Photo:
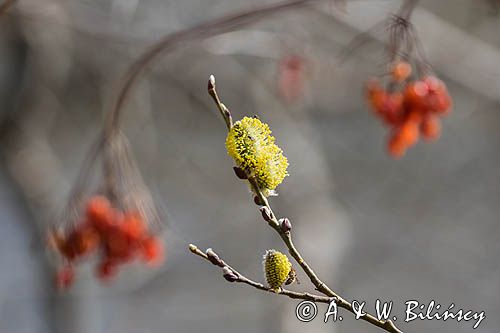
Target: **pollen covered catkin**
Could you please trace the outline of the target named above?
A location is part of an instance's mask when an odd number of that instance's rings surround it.
[[[281,149],[275,143],[275,138],[271,135],[271,131],[268,125],[255,118],[246,117],[234,123],[228,134],[226,141],[226,148],[229,155],[234,159],[235,163],[249,175],[255,177],[259,186],[265,195],[268,196],[272,194],[274,189],[279,185],[288,174],[287,172],[288,162]]]
[[[263,264],[265,274],[267,282],[270,288],[274,290],[278,290],[288,278],[292,267],[290,262],[286,255],[278,251],[274,250],[269,250],[265,252]]]

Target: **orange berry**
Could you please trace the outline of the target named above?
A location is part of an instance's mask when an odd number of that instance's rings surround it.
[[[441,129],[441,125],[440,121],[437,117],[433,116],[429,116],[425,117],[421,125],[421,131],[425,139],[429,140],[429,141],[438,139],[440,135]]]
[[[425,113],[426,112],[421,109],[411,109],[407,114],[405,120],[407,122],[411,122],[418,125],[419,124],[420,124]]]
[[[401,140],[400,136],[396,134],[392,135],[392,136],[389,140],[387,148],[390,155],[395,158],[401,158],[405,154],[407,147],[403,140]]]
[[[73,284],[74,280],[74,269],[70,266],[66,266],[58,271],[56,275],[56,285],[57,289],[62,290],[64,290],[68,288]]]
[[[163,261],[164,257],[164,249],[163,244],[161,240],[155,237],[150,237],[143,241],[143,246],[142,251],[144,260],[148,263],[154,265],[158,265]]]
[[[73,259],[77,257],[83,256],[91,252],[96,249],[99,243],[99,236],[97,232],[94,228],[89,226],[83,225],[76,229],[71,232],[68,236],[65,242],[66,254],[68,258]]]
[[[132,258],[133,252],[133,245],[131,241],[123,231],[119,228],[115,226],[107,235],[105,242],[106,253],[110,258],[122,260],[128,260]]]
[[[451,106],[451,99],[448,93],[445,83],[436,77],[434,76],[428,76],[422,80],[428,86],[429,94],[426,99],[426,104],[429,111],[435,112],[443,114],[448,112]]]
[[[425,108],[425,99],[429,92],[428,88],[426,83],[422,81],[417,81],[407,84],[404,90],[404,100],[406,105],[411,109],[416,108],[420,109]]]
[[[396,125],[400,123],[402,119],[404,111],[403,106],[403,95],[400,93],[393,93],[388,95],[384,104],[380,111],[382,115],[383,120],[388,124],[392,125]]]
[[[428,100],[429,110],[443,115],[448,113],[450,111],[452,102],[450,97],[448,93],[445,88],[444,90],[439,90],[429,96]]]
[[[412,69],[411,65],[409,63],[402,61],[397,61],[392,68],[391,74],[394,80],[400,82],[405,80],[411,75]]]
[[[124,217],[122,225],[123,232],[128,236],[134,239],[141,239],[147,230],[144,221],[140,215],[136,213],[126,213]]]
[[[100,240],[100,237],[96,229],[92,227],[88,226],[81,228],[79,235],[78,242],[79,240],[79,246],[82,252],[82,253],[86,254],[91,252],[97,248],[99,244]]]
[[[413,121],[406,121],[401,127],[399,132],[398,135],[402,141],[403,141],[407,148],[413,145],[418,141],[419,133],[418,123]]]
[[[94,196],[88,201],[87,206],[86,214],[87,214],[88,223],[96,227],[100,231],[106,227],[111,223],[113,210],[110,203],[108,199],[103,196]]]
[[[368,101],[372,109],[377,113],[379,113],[379,109],[380,111],[382,105],[383,105],[386,98],[385,92],[383,90],[373,87],[368,87],[367,96]]]

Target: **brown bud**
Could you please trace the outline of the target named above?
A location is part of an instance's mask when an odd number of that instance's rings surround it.
[[[292,228],[292,226],[290,220],[287,218],[283,218],[279,220],[281,230],[284,232],[289,232]]]
[[[215,252],[210,248],[206,250],[206,254],[208,258],[209,261],[213,264],[220,267],[224,267],[224,263],[223,262]]]
[[[238,277],[229,267],[225,266],[224,268],[223,266],[223,276],[226,280],[230,282],[234,282],[238,280],[239,279]]]
[[[262,206],[260,209],[263,219],[268,222],[272,220],[273,216],[273,215],[270,209],[266,206]]]
[[[244,180],[248,179],[248,177],[244,170],[240,168],[235,166],[233,169],[235,173],[236,176],[240,179]]]
[[[257,196],[254,196],[254,203],[259,206],[264,206],[265,203],[261,200],[259,196],[255,195]]]

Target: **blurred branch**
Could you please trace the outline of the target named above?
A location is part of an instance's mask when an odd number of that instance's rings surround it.
[[[101,136],[97,139],[97,143],[102,142],[109,144],[119,132],[120,114],[127,97],[135,83],[150,63],[158,57],[162,53],[173,50],[182,43],[199,40],[232,30],[276,13],[288,10],[304,7],[320,0],[286,0],[275,4],[267,5],[254,9],[226,16],[179,31],[168,35],[148,49],[131,64],[123,78],[115,100],[110,111],[107,115],[106,121]],[[111,166],[113,162],[109,153],[104,155],[104,174],[106,179],[112,182]],[[221,113],[225,114],[226,125],[230,128],[232,121],[226,117],[231,115],[223,104],[219,103]],[[212,96],[217,99],[216,95]]]
[[[17,0],[5,0],[0,6],[0,16],[1,16],[7,12]]]
[[[111,110],[108,116],[106,129],[107,133],[112,134],[118,127],[120,112],[135,82],[143,72],[147,66],[161,54],[167,51],[172,51],[180,44],[186,42],[199,40],[229,31],[257,21],[266,17],[286,10],[290,10],[300,8],[322,0],[286,0],[275,4],[267,5],[254,9],[230,15],[205,23],[200,24],[168,35],[155,44],[135,60],[130,66],[124,76]]]
[[[260,206],[260,210],[263,218],[278,234],[286,245],[290,254],[300,266],[317,290],[327,296],[331,299],[335,299],[338,306],[345,309],[354,314],[356,313],[351,303],[346,300],[337,294],[322,281],[303,257],[293,243],[291,233],[291,225],[287,219],[278,220],[272,209],[268,200],[262,191],[255,176],[246,174],[243,170],[236,168],[235,171],[239,179],[247,179],[252,190],[256,196],[254,202]],[[225,264],[214,252],[211,256],[202,253],[194,245],[190,245],[190,250],[195,254],[200,255],[214,264],[223,267],[228,267],[224,276],[228,281],[235,281],[247,283],[259,289],[268,290],[267,288],[260,284],[250,281],[240,280],[241,275]],[[210,76],[208,84],[208,91],[216,103],[229,130],[231,129],[229,121],[231,119],[229,111],[220,100],[216,91],[216,85],[214,76]],[[391,333],[403,333],[394,324],[391,320],[379,320],[375,317],[367,313],[360,318],[370,323]],[[284,225],[285,221],[289,225]],[[230,275],[234,272],[234,276]]]
[[[207,250],[208,253],[211,253],[217,257],[218,261],[217,263],[210,259],[208,255],[197,248],[198,247],[190,243],[189,248],[192,253],[197,255],[201,257],[215,265],[223,268],[223,273],[225,278],[230,282],[237,282],[244,283],[253,287],[260,290],[269,292],[276,293],[275,291],[267,287],[262,284],[252,280],[246,277],[233,268],[227,264],[214,252],[210,249]],[[293,299],[301,299],[316,302],[329,304],[331,302],[336,299],[333,297],[328,297],[306,293],[307,292],[301,293],[288,290],[282,288],[278,294],[283,295]]]
[[[176,47],[185,42],[199,40],[232,30],[279,12],[303,7],[322,0],[286,0],[281,2],[226,16],[179,31],[168,35],[148,49],[131,64],[123,77],[111,109],[106,118],[105,124],[101,133],[92,146],[91,151],[87,154],[89,167],[82,168],[80,175],[73,189],[68,208],[72,207],[74,202],[78,201],[81,193],[81,188],[87,178],[88,171],[95,161],[98,154],[93,152],[95,148],[98,153],[105,148],[103,159],[103,173],[109,188],[113,188],[113,158],[109,148],[114,139],[119,134],[120,114],[127,97],[135,83],[150,63],[162,53],[176,49]],[[229,129],[231,125],[231,120],[225,118]],[[229,110],[220,109],[222,113],[226,112],[230,116]]]
[[[437,71],[481,96],[486,97],[495,101],[499,101],[500,81],[500,73],[497,65],[500,61],[500,50],[496,45],[489,43],[445,20],[430,11],[419,6],[412,11],[411,20],[418,35],[428,61]],[[328,17],[333,17],[338,21],[362,33],[351,43],[350,50],[358,47],[367,40],[373,39],[383,43],[387,43],[385,36],[378,35],[376,29],[381,27],[380,23],[387,17],[387,10],[379,5],[379,1],[365,0],[363,1],[353,1],[349,3],[349,15],[342,15],[319,6],[315,8]],[[346,60],[346,54],[341,54],[340,60]],[[393,3],[403,5],[403,1],[398,0]],[[367,11],[371,15],[366,15]]]
[[[408,24],[410,29],[413,29],[409,20],[413,12],[420,0],[404,0],[399,9],[392,17],[386,18],[378,22],[368,29],[356,35],[340,53],[338,57],[339,64],[346,61],[362,46],[373,39],[373,34],[382,29],[387,30],[388,26],[394,28],[399,24],[404,25]],[[394,58],[397,52],[398,45],[396,40],[392,39],[389,40],[388,45],[393,58]],[[393,39],[396,36],[392,36]]]
[[[411,14],[420,0],[407,0],[403,2],[400,9],[398,13],[399,16],[407,20],[410,18]]]

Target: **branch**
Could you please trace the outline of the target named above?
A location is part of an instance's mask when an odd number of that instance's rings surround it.
[[[230,282],[238,282],[246,284],[260,290],[264,291],[289,297],[289,298],[307,300],[315,302],[329,304],[336,298],[317,295],[304,292],[305,293],[296,292],[281,288],[278,293],[262,284],[252,280],[246,277],[227,264],[214,252],[210,249],[207,249],[206,253],[203,252],[194,245],[190,243],[189,249],[192,253],[197,255],[217,266],[223,268],[224,278]],[[206,254],[210,252],[210,256]]]
[[[290,254],[301,267],[317,290],[328,296],[336,298],[336,302],[338,306],[345,309],[354,314],[356,314],[351,304],[332,290],[323,282],[322,282],[309,265],[303,258],[293,243],[291,236],[291,230],[283,231],[280,223],[273,212],[269,202],[260,189],[255,178],[250,176],[248,180],[253,191],[264,205],[260,208],[264,218],[268,223],[280,236],[288,249]],[[370,323],[391,333],[402,333],[402,331],[397,328],[391,320],[382,321],[368,313],[360,318]]]
[[[304,7],[313,3],[327,0],[284,0],[275,4],[267,5],[254,9],[230,15],[167,35],[147,50],[134,61],[129,67],[123,78],[122,82],[112,108],[108,114],[106,132],[110,135],[115,131],[118,126],[121,110],[131,89],[134,84],[150,63],[160,55],[168,51],[173,51],[178,45],[203,39],[230,31],[243,26],[257,21],[265,17],[270,16],[279,12]]]
[[[121,112],[128,96],[135,83],[151,62],[167,51],[171,52],[184,43],[203,39],[235,29],[282,11],[304,7],[313,3],[327,0],[284,0],[275,4],[261,6],[257,8],[226,16],[179,31],[167,35],[141,54],[128,68],[121,81],[111,109],[107,114],[103,129],[87,154],[85,165],[79,175],[77,181],[72,190],[69,203],[64,215],[79,201],[82,189],[87,183],[90,168],[95,162],[102,150],[106,149],[103,159],[103,174],[108,184],[107,188],[113,188],[112,158],[108,148],[119,133],[119,124]],[[17,0],[6,0],[0,6],[0,15],[7,11]],[[228,128],[232,125],[229,112],[226,107],[226,112],[221,109]],[[217,104],[223,106],[222,102]]]
[[[335,299],[338,306],[345,309],[354,314],[355,312],[352,304],[340,296],[331,289],[319,278],[294,245],[291,235],[291,225],[287,219],[278,220],[271,207],[268,200],[261,190],[255,177],[254,176],[242,174],[243,170],[235,168],[235,171],[239,179],[247,179],[253,192],[256,196],[255,201],[260,207],[260,210],[264,219],[279,235],[287,247],[290,254],[300,266],[317,290],[327,296],[331,299]],[[208,89],[223,117],[229,130],[231,128],[227,120],[231,119],[229,111],[221,102],[216,91],[215,79],[212,74],[209,80]],[[403,333],[394,324],[391,320],[382,321],[367,313],[360,318],[376,326],[385,330],[390,333]],[[195,250],[190,247],[192,252],[198,254]],[[240,282],[248,283],[243,281]]]

